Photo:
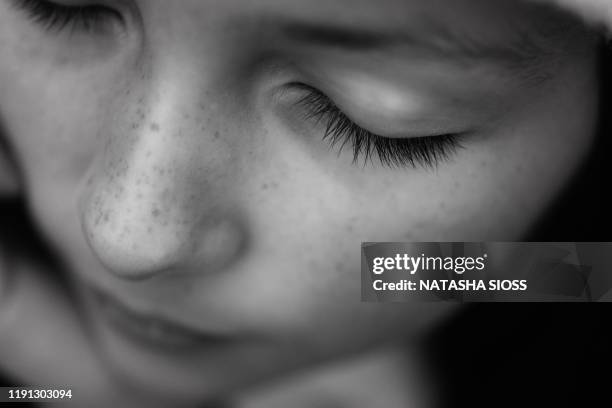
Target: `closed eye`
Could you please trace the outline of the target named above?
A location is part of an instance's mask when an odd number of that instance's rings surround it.
[[[317,124],[321,123],[324,127],[323,140],[329,141],[330,147],[337,149],[338,155],[348,146],[352,151],[354,165],[363,159],[363,165],[376,159],[384,166],[393,168],[410,167],[414,168],[418,167],[433,168],[452,157],[458,149],[463,147],[460,142],[460,134],[444,134],[432,136],[397,138],[384,137],[373,133],[358,125],[345,114],[332,100],[320,91],[308,85],[295,82],[292,86],[305,91],[304,96],[299,99],[297,103],[305,111],[305,119],[314,120]]]
[[[97,4],[75,5],[69,5],[61,4],[46,0],[12,0],[13,4],[19,9],[27,13],[31,20],[40,25],[47,30],[56,30],[58,31],[66,29],[75,30],[82,30],[87,32],[94,31],[110,21],[118,21],[123,22],[123,17],[119,12],[109,7]]]

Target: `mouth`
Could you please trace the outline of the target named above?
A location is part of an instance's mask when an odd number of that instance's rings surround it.
[[[229,338],[222,336],[208,333],[204,333],[160,317],[141,313],[130,309],[113,296],[95,288],[90,288],[94,301],[104,321],[116,332],[131,341],[157,348],[174,351],[189,351],[216,346],[224,346],[231,342]]]

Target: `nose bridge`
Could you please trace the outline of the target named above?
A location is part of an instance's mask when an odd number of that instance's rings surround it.
[[[117,108],[109,134],[105,134],[106,146],[91,168],[91,180],[82,200],[82,224],[91,248],[108,269],[123,277],[139,279],[194,261],[198,254],[207,253],[200,246],[207,241],[216,241],[209,236],[224,236],[229,245],[237,248],[241,233],[231,214],[219,211],[223,197],[219,192],[225,172],[221,165],[229,153],[214,135],[216,131],[201,124],[209,122],[203,115],[211,115],[202,109],[201,104],[178,87],[165,86],[156,88],[150,87],[148,92],[127,101],[128,109]],[[227,258],[233,255],[221,252],[206,255],[209,259],[219,255]]]

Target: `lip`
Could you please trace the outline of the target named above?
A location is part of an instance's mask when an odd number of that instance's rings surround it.
[[[104,318],[111,327],[128,339],[143,344],[147,344],[153,347],[176,351],[188,351],[215,346],[226,345],[232,341],[227,337],[210,333],[204,333],[157,316],[140,313],[132,310],[113,296],[95,288],[91,288],[95,302]]]

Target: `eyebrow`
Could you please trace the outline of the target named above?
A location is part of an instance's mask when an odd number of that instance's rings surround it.
[[[297,22],[283,26],[282,35],[292,41],[313,46],[335,48],[350,52],[379,51],[400,46],[404,46],[428,52],[437,57],[453,60],[460,63],[488,63],[515,70],[535,65],[551,53],[534,34],[530,35],[524,32],[517,32],[512,40],[505,43],[488,43],[484,40],[471,37],[464,33],[453,32],[446,28],[434,26],[425,33],[393,32],[382,32],[358,28]]]

